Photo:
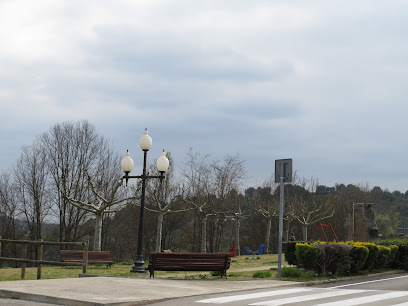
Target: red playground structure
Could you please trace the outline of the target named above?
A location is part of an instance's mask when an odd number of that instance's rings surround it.
[[[326,241],[329,241],[326,234],[325,230],[330,228],[334,236],[334,238],[338,243],[338,239],[335,232],[333,228],[330,224],[323,224],[319,222],[317,222],[314,227],[312,232],[308,240],[309,241],[310,241],[314,234],[316,230],[316,228],[320,228],[322,232],[322,234],[320,238],[320,240],[323,240],[324,237]]]

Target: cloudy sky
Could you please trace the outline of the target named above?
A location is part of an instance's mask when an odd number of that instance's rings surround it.
[[[174,0],[170,1],[144,0],[0,0],[0,171],[9,169],[21,153],[21,146],[31,144],[34,139],[56,123],[87,119],[105,137],[111,139],[118,152],[131,151],[136,164],[143,157],[137,142],[147,126],[153,141],[150,159],[158,157],[162,149],[172,152],[176,166],[181,167],[189,148],[216,157],[239,154],[243,159],[249,176],[247,184],[259,184],[273,173],[275,159],[292,158],[294,168],[301,177],[318,179],[321,184],[332,186],[337,183],[370,185],[405,192],[408,188],[407,136],[408,92],[408,2],[391,0],[313,1]]]

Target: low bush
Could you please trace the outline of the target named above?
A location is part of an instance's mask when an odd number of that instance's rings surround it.
[[[317,266],[314,271],[320,276],[324,274],[330,273],[333,275],[350,273],[351,267],[353,261],[352,252],[352,246],[346,244],[336,243],[328,243],[324,244],[316,244],[315,247],[320,251],[320,255],[317,261]]]
[[[363,268],[363,270],[366,270],[371,271],[374,266],[376,260],[379,254],[380,250],[378,246],[376,244],[372,243],[365,242],[361,242],[361,244],[367,247],[369,251],[369,253],[365,264]]]
[[[357,273],[362,270],[365,265],[367,258],[368,258],[369,250],[367,247],[357,243],[351,242],[347,243],[352,246],[352,254],[353,261],[351,267],[351,272],[353,273]]]
[[[291,241],[287,241],[289,242],[285,242],[282,244],[282,248],[285,256],[285,260],[287,261],[289,265],[298,265],[298,262],[296,256],[296,244],[299,242]]]
[[[374,241],[372,242],[378,245],[388,246],[391,247],[391,252],[388,265],[389,267],[397,269],[400,268],[400,269],[404,269],[404,260],[407,258],[408,254],[405,250],[407,245],[408,245],[408,240],[406,239],[386,239],[384,240],[380,240]]]
[[[390,240],[392,241],[383,240],[379,241],[382,245],[376,245],[375,243],[350,241],[345,243],[340,243],[316,242],[312,243],[290,242],[285,243],[285,258],[289,264],[295,264],[305,270],[312,270],[320,276],[324,274],[330,274],[334,275],[352,273],[356,274],[363,270],[371,271],[374,268],[378,269],[389,268],[399,268],[408,271],[408,240],[404,240]],[[293,254],[295,254],[295,260]]]
[[[306,243],[300,243],[296,244],[296,256],[298,263],[298,265],[305,269],[306,270],[315,270],[317,265],[317,262],[319,258],[320,254],[319,250],[313,245],[310,245]]]
[[[270,278],[272,276],[271,272],[267,271],[259,271],[255,272],[252,276],[254,278]]]
[[[385,268],[388,264],[391,253],[391,249],[390,247],[382,246],[378,246],[379,250],[379,251],[378,255],[374,263],[373,267],[377,269]]]
[[[399,247],[396,245],[390,245],[390,254],[387,266],[390,267],[396,266],[395,265],[395,261],[398,251]]]
[[[301,272],[297,267],[282,267],[281,272],[281,276],[284,277],[300,277],[302,273]]]
[[[399,246],[399,263],[401,264],[398,266],[406,271],[408,271],[408,245],[404,244],[406,245],[403,245]]]

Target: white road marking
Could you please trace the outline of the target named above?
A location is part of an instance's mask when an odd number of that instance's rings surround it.
[[[405,276],[401,276],[390,278],[381,279],[375,280],[362,282],[349,284],[336,286],[327,288],[328,289],[333,289],[345,287],[350,286],[358,285],[362,284],[366,284],[375,282],[386,281],[395,279],[406,278],[408,277],[408,275],[403,275]]]
[[[343,289],[345,290],[328,291],[307,295],[293,297],[287,298],[268,301],[261,302],[249,304],[250,305],[254,305],[261,306],[259,305],[271,306],[288,304],[308,301],[339,296],[362,293],[363,292],[367,292],[371,290],[351,290]],[[320,291],[318,289],[314,291]]]
[[[214,298],[197,301],[199,303],[211,303],[220,304],[237,301],[241,301],[243,300],[259,298],[275,296],[289,294],[306,292],[309,291],[309,292],[313,290],[314,289],[302,288],[293,288],[295,289],[290,289],[278,290],[263,292],[248,294],[239,295]]]
[[[346,300],[338,301],[336,302],[319,304],[319,305],[332,306],[339,305],[344,306],[359,305],[364,303],[377,302],[391,299],[406,296],[408,296],[408,292],[399,291],[395,291],[395,292],[382,293],[374,295],[367,296]]]

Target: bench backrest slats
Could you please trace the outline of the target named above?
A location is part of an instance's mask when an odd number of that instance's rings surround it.
[[[60,260],[63,261],[83,261],[84,251],[72,250],[60,250]],[[109,262],[113,262],[111,254],[109,251],[88,251],[88,261],[90,262],[94,261]]]
[[[152,252],[149,257],[149,269],[161,269],[165,268],[167,270],[215,270],[227,270],[230,266],[231,258],[231,254],[219,253],[174,253]]]

